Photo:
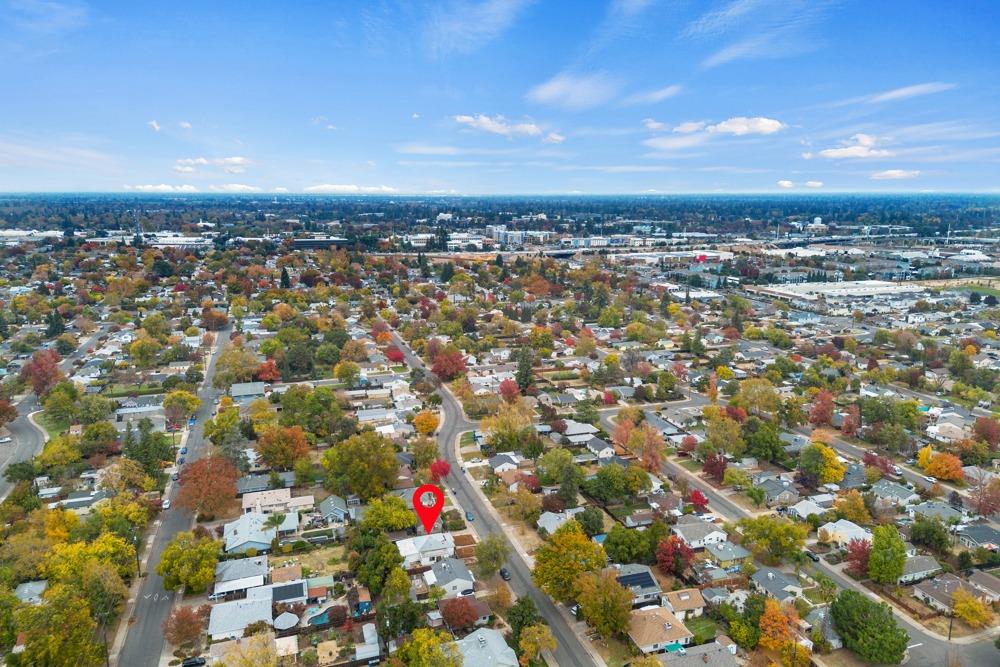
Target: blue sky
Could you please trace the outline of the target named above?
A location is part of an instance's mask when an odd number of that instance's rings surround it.
[[[362,2],[77,2],[70,0],[0,0],[0,191],[89,191],[542,194],[552,193],[934,191],[1000,191],[1000,51],[997,47],[998,2],[970,0],[956,3],[805,0],[560,0],[480,0],[432,3],[377,0]]]

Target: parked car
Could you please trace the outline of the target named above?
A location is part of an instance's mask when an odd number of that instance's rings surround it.
[[[178,481],[179,479],[179,473],[175,472],[171,475],[171,479],[174,481]]]
[[[474,517],[472,512],[467,510],[465,515],[467,521],[474,521]]]
[[[182,447],[180,450],[180,454],[182,455],[186,455],[188,450],[187,451],[187,447]]]
[[[505,581],[510,581],[511,577],[510,572],[505,567],[501,567],[499,571],[500,577]]]
[[[0,438],[0,444],[4,444],[11,443],[13,439],[11,439],[13,438],[8,436],[6,437]]]
[[[820,557],[815,553],[809,550],[804,550],[805,555],[811,560],[818,563],[820,561]]]
[[[935,478],[929,475],[922,476],[924,477],[922,478],[927,482],[932,484],[936,482]]]
[[[207,664],[206,658],[198,656],[200,657],[191,657],[186,659],[181,663],[181,667],[202,667]]]
[[[164,499],[161,504],[161,508],[162,510],[166,510],[170,509],[171,505],[171,501],[168,499]]]

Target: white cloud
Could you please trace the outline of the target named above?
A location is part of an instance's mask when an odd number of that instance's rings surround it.
[[[705,34],[716,34],[726,31],[732,27],[745,16],[756,10],[761,3],[757,0],[736,0],[719,9],[708,12],[692,22],[685,28],[684,35],[691,36]]]
[[[780,180],[776,183],[778,187],[785,189],[789,189],[793,188],[795,184],[789,180]]]
[[[85,147],[61,144],[54,145],[35,143],[25,143],[0,137],[0,166],[5,167],[23,168],[27,166],[42,166],[48,169],[59,170],[71,167],[77,167],[88,170],[111,167],[114,160],[113,156]]]
[[[676,126],[672,129],[673,132],[687,134],[700,131],[706,127],[706,123],[702,121],[687,121],[689,122],[684,122]]]
[[[361,186],[354,184],[321,184],[304,188],[304,192],[320,194],[374,194],[381,193],[388,194],[397,192],[397,189],[383,185],[375,186]]]
[[[814,180],[810,180],[805,182],[805,186],[811,188],[822,188],[825,184],[821,181]]]
[[[668,151],[687,148],[699,145],[708,140],[709,136],[703,132],[699,134],[691,134],[680,136],[660,136],[646,139],[643,144],[654,149],[664,151]]]
[[[739,136],[754,134],[767,135],[775,133],[785,128],[785,124],[777,120],[764,117],[734,117],[716,124],[708,126],[707,131],[715,133],[721,133]]]
[[[509,137],[518,136],[539,136],[542,132],[541,128],[533,123],[509,123],[504,116],[500,115],[491,117],[483,114],[475,115],[458,115],[454,117],[455,121],[469,128],[485,132]]]
[[[286,187],[275,187],[272,192],[279,193],[286,193],[290,190]]]
[[[910,179],[919,176],[921,172],[917,170],[890,169],[881,171],[875,172],[869,177],[873,180],[897,180]]]
[[[228,157],[209,159],[203,157],[178,159],[175,162],[174,170],[180,173],[191,173],[196,171],[198,167],[202,167],[212,165],[221,167],[225,173],[235,174],[245,172],[247,167],[253,164],[253,161],[248,158],[240,156]]]
[[[148,184],[142,185],[126,185],[123,187],[127,190],[146,193],[194,193],[199,191],[194,186],[190,185]]]
[[[458,155],[464,152],[458,147],[443,145],[433,145],[412,143],[396,147],[397,152],[405,154],[428,155]]]
[[[542,141],[545,143],[560,144],[565,140],[565,136],[556,132],[549,132]]]
[[[261,192],[262,188],[245,184],[237,184],[226,184],[209,186],[209,189],[214,192],[229,193],[254,193]]]
[[[158,132],[162,129],[160,125],[155,119],[148,122],[147,121],[147,126],[151,128],[154,132]]]
[[[454,53],[470,53],[479,49],[498,37],[511,27],[518,15],[533,0],[486,0],[476,4],[458,5],[454,3],[440,7],[433,11],[425,28],[425,40],[432,54],[438,56]]]
[[[190,122],[186,121],[180,121],[178,124],[181,129],[192,129],[192,125]]]
[[[652,118],[645,118],[642,122],[644,127],[649,130],[654,131],[665,129],[667,127],[665,123],[657,121]]]
[[[682,91],[682,86],[678,85],[671,85],[666,87],[633,94],[627,97],[622,104],[629,105],[654,104],[675,96]]]
[[[420,114],[415,112],[411,114],[411,118],[414,119],[418,119],[420,118]]]
[[[599,73],[586,76],[578,76],[567,74],[558,74],[549,80],[534,87],[527,94],[527,99],[532,102],[572,111],[578,111],[602,105],[614,97],[619,89],[619,83],[604,74]]]
[[[957,84],[941,82],[928,82],[890,90],[873,96],[869,101],[873,103],[878,103],[902,100],[920,96],[942,92],[955,88]]]
[[[877,137],[867,134],[859,133],[852,136],[849,140],[841,142],[842,146],[819,151],[820,156],[830,159],[865,159],[891,157],[895,154],[888,150],[874,147],[880,142]],[[807,159],[812,158],[812,153],[804,153],[803,157]]]

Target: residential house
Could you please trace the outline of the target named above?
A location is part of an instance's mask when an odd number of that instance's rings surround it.
[[[492,612],[488,603],[472,595],[463,598],[471,607],[475,615],[475,619],[472,624],[475,627],[481,627],[487,625],[492,615]],[[438,602],[438,612],[429,612],[428,617],[432,613],[436,613],[442,617],[442,625],[443,623],[443,613],[454,598],[445,598]],[[453,628],[454,631],[460,628]]]
[[[36,580],[21,583],[16,588],[14,592],[15,597],[21,602],[26,604],[37,605],[41,604],[43,595],[48,587],[48,580]]]
[[[350,515],[347,502],[344,498],[336,495],[331,495],[321,501],[318,508],[320,517],[327,523],[341,524],[346,523]]]
[[[595,437],[591,437],[585,444],[586,448],[599,459],[606,459],[610,458],[616,454],[614,446],[601,438]]]
[[[584,508],[572,508],[565,511],[555,513],[547,511],[542,513],[536,523],[536,526],[540,533],[543,529],[547,535],[551,535],[574,516],[583,511]]]
[[[215,581],[213,591],[213,596],[222,596],[231,593],[242,592],[254,587],[263,586],[266,582],[269,570],[268,565],[268,556],[256,556],[256,557],[222,561],[217,564],[215,570]]]
[[[237,497],[250,493],[264,491],[271,489],[271,475],[267,474],[252,474],[241,477],[237,481]],[[285,488],[292,488],[295,484],[294,472],[289,471],[287,472],[277,472],[277,478]]]
[[[736,572],[740,570],[744,564],[752,560],[752,556],[750,552],[740,545],[725,540],[717,543],[713,542],[705,545],[705,551],[709,560],[718,567],[728,572]]]
[[[671,652],[660,654],[658,658],[662,664],[668,667],[737,667],[738,663],[735,656],[737,645],[724,634],[716,637],[714,642],[686,648],[684,652]]]
[[[768,507],[781,506],[788,506],[798,501],[799,497],[798,491],[792,482],[778,478],[763,479],[763,481],[756,485],[764,490],[765,500]]]
[[[510,451],[505,453],[499,453],[492,457],[488,460],[489,465],[495,474],[513,471],[518,469],[520,457]]]
[[[778,600],[778,602],[784,603],[802,595],[802,587],[798,579],[793,576],[770,567],[763,567],[752,575],[751,580],[752,584],[757,590]]]
[[[683,540],[691,549],[702,549],[712,543],[722,543],[728,539],[727,534],[718,526],[712,523],[706,522],[694,517],[681,517],[688,520],[684,522],[679,522],[671,527],[671,531]]]
[[[224,531],[223,535],[225,552],[229,553],[244,552],[252,548],[259,552],[269,550],[274,539],[280,535],[295,532],[298,528],[298,513],[290,513],[285,515],[281,524],[277,528],[265,526],[268,520],[267,515],[255,512],[250,512],[242,515],[237,519],[224,525]]]
[[[1000,579],[992,574],[982,570],[975,570],[968,578],[969,584],[976,589],[977,598],[978,597],[988,604],[994,604],[1000,600]]]
[[[422,535],[397,541],[396,546],[403,558],[403,565],[404,569],[429,566],[445,558],[449,558],[455,556],[455,544],[453,536],[449,533],[435,533],[427,535]]]
[[[788,516],[803,520],[807,520],[810,514],[822,517],[828,510],[820,506],[808,499],[805,499],[788,508]]]
[[[879,480],[871,486],[871,491],[879,502],[884,506],[896,506],[900,505],[904,506],[913,503],[919,502],[920,496],[913,489],[888,479],[883,478]]]
[[[662,591],[659,583],[648,566],[640,564],[624,564],[616,568],[616,578],[618,583],[631,592],[633,600],[633,607],[660,603]]]
[[[591,424],[581,423],[571,419],[565,420],[566,425],[566,429],[562,435],[570,443],[575,446],[582,446],[594,436],[598,433],[598,429]]]
[[[918,515],[928,518],[937,518],[946,524],[953,523],[960,523],[966,519],[965,513],[944,502],[932,500],[908,507],[908,515],[913,518]]]
[[[957,535],[960,542],[965,546],[973,549],[978,548],[985,548],[994,552],[1000,549],[1000,531],[993,527],[987,524],[972,524],[963,527],[957,531]]]
[[[903,574],[898,578],[897,583],[901,585],[913,583],[933,576],[939,572],[941,568],[937,561],[931,556],[919,555],[914,555],[906,558],[904,562]]]
[[[817,534],[824,531],[827,536],[827,540],[836,544],[842,548],[846,546],[851,540],[856,539],[864,541],[871,542],[872,536],[870,531],[846,519],[839,519],[836,521],[827,523],[823,525],[818,529]]]
[[[473,595],[475,578],[463,562],[457,559],[449,557],[433,563],[430,569],[423,573],[423,578],[428,588],[435,585],[444,590],[444,599],[462,596]]]
[[[480,628],[461,639],[456,641],[457,648],[462,657],[462,664],[466,667],[518,667],[519,663],[515,652],[507,643],[502,633],[490,628]]]
[[[209,622],[208,634],[213,642],[239,638],[243,637],[245,628],[251,624],[263,622],[270,626],[272,622],[272,603],[270,599],[246,599],[220,603],[212,606]]]
[[[844,647],[842,639],[835,629],[830,613],[830,606],[819,606],[811,609],[804,619],[806,631],[811,634],[817,627],[821,632],[823,637],[829,644],[832,650],[837,650]]]
[[[253,401],[265,397],[265,382],[245,382],[243,383],[236,383],[231,386],[230,391],[230,395],[234,403],[240,406],[248,405]]]
[[[705,607],[706,603],[701,592],[698,588],[687,588],[663,593],[664,605],[680,619],[685,621],[702,615]]]
[[[693,635],[687,628],[682,621],[666,608],[657,606],[651,606],[641,609],[632,611],[628,631],[629,637],[635,646],[644,654],[659,653],[673,648],[686,646],[692,642]]]
[[[300,496],[292,497],[290,488],[282,488],[244,494],[242,501],[242,508],[244,513],[255,512],[264,514],[281,513],[288,513],[311,510],[314,506],[314,496]]]

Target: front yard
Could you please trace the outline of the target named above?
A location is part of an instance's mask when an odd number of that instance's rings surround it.
[[[707,616],[703,615],[685,621],[686,628],[694,634],[693,644],[698,645],[714,640],[718,630],[718,626],[716,622]]]

